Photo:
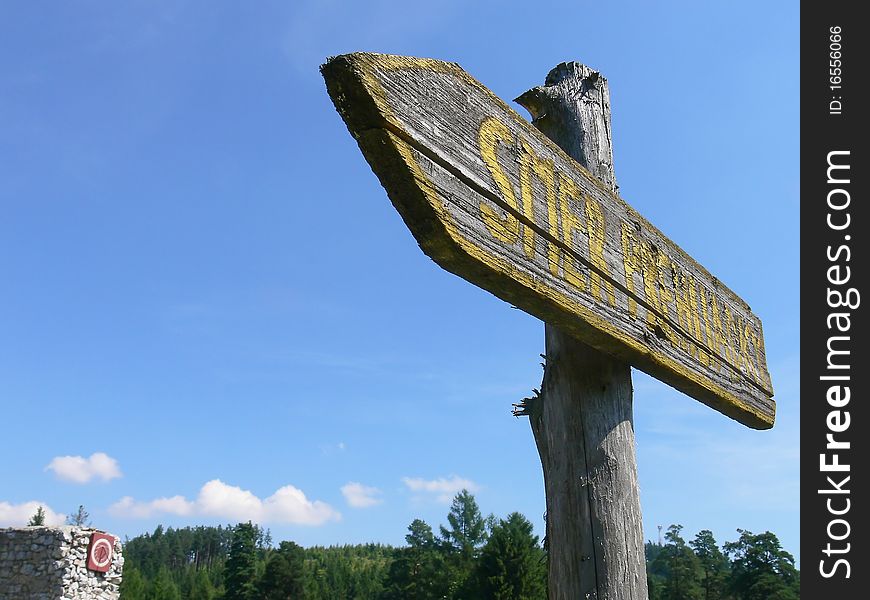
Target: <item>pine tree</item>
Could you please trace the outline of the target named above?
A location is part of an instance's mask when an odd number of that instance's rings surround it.
[[[721,600],[725,598],[726,581],[729,573],[729,564],[727,559],[718,547],[711,531],[702,529],[689,544],[700,562],[703,575],[701,584],[704,592],[703,600]]]
[[[405,537],[406,542],[409,547],[420,550],[430,550],[435,548],[437,543],[431,527],[424,521],[420,519],[414,519],[408,528],[409,532]]]
[[[129,565],[124,567],[122,581],[120,587],[120,595],[123,600],[146,600],[147,596],[147,584],[141,572],[135,566]]]
[[[187,600],[213,600],[216,596],[216,592],[206,571],[204,570],[198,570],[194,576],[187,598]]]
[[[485,540],[485,523],[474,496],[463,488],[454,498],[447,519],[451,529],[440,526],[442,538],[447,546],[453,551],[458,553],[465,559],[473,559],[478,549]]]
[[[181,595],[179,589],[173,580],[169,570],[165,566],[160,568],[153,582],[150,595],[148,596],[149,600],[181,600]]]
[[[651,572],[663,577],[661,588],[661,597],[670,600],[703,600],[703,591],[701,585],[702,571],[700,562],[680,534],[683,525],[671,525],[665,536],[667,542],[661,549],[652,566]]]
[[[487,544],[483,547],[478,563],[476,577],[478,587],[476,596],[494,600],[546,600],[546,574],[544,554],[538,543],[538,537],[534,535],[532,523],[518,512],[513,512],[504,520],[500,520],[492,527]]]
[[[800,596],[799,573],[794,565],[794,557],[783,549],[776,535],[770,532],[755,535],[748,531],[738,529],[740,536],[738,541],[724,544],[725,552],[731,560],[731,575],[729,584],[732,592],[742,600],[797,600]]]
[[[664,600],[663,590],[666,573],[663,571],[664,567],[663,560],[657,560],[662,551],[663,546],[648,540],[644,546],[647,571],[648,594],[649,600]]]
[[[67,524],[70,525],[80,527],[90,527],[91,523],[89,513],[85,509],[83,505],[79,505],[77,511],[74,515],[69,515],[66,520]]]
[[[445,551],[449,570],[449,583],[448,596],[458,598],[472,597],[473,593],[469,588],[473,583],[471,578],[479,549],[485,541],[486,537],[485,521],[472,494],[463,488],[454,498],[447,517],[449,529],[441,525],[442,547]]]
[[[29,521],[28,520],[27,526],[44,526],[46,517],[45,512],[42,506],[38,506],[36,511]]]
[[[280,543],[279,548],[271,553],[262,576],[258,583],[259,597],[264,600],[296,600],[304,597],[303,588],[304,550],[293,542],[285,541]]]
[[[265,529],[261,527],[257,527],[257,536],[256,545],[258,549],[267,549],[271,548],[273,544],[273,540],[269,529]]]
[[[225,579],[226,591],[224,596],[225,600],[253,600],[257,599],[256,582],[256,574],[257,556],[256,551],[257,529],[252,522],[238,524],[233,530],[233,536],[229,556],[225,568]]]
[[[383,600],[437,600],[447,596],[449,580],[447,576],[446,563],[430,526],[420,519],[415,519],[408,528],[409,532],[405,537],[408,547],[396,549],[384,587]]]

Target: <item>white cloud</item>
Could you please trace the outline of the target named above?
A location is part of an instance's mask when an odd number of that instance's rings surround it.
[[[471,480],[459,477],[454,474],[447,478],[440,478],[432,480],[426,480],[422,478],[417,478],[403,477],[401,481],[412,491],[421,494],[428,494],[434,496],[436,501],[444,503],[449,503],[456,494],[463,489],[473,492],[479,491],[480,486]]]
[[[324,444],[320,445],[320,449],[324,456],[330,456],[341,453],[345,452],[347,448],[346,444],[343,442],[339,442],[335,444]]]
[[[291,485],[287,485],[281,488],[264,501],[264,511],[270,521],[277,522],[313,525],[319,525],[331,520],[340,520],[341,515],[330,506],[322,501],[309,501],[301,490]]]
[[[80,484],[87,483],[94,479],[100,479],[106,481],[122,476],[117,460],[102,452],[96,452],[88,458],[80,456],[57,456],[44,469],[53,471],[57,477],[62,480]]]
[[[196,499],[191,501],[180,495],[160,498],[149,501],[137,501],[127,495],[109,508],[110,512],[117,517],[147,518],[157,514],[169,514],[181,516],[208,516],[237,521],[253,521],[259,523],[284,523],[317,526],[332,520],[340,520],[341,514],[323,501],[310,501],[302,491],[291,485],[282,487],[269,497],[261,499],[251,492],[215,479],[203,485]]]
[[[194,503],[188,501],[182,496],[178,495],[167,498],[160,498],[147,502],[138,502],[128,495],[124,497],[109,508],[110,512],[116,516],[138,518],[147,518],[159,513],[172,514],[182,516],[186,516],[193,513]]]
[[[197,507],[202,514],[239,521],[247,520],[262,521],[263,502],[250,491],[241,489],[240,487],[228,485],[216,479],[208,482],[201,488],[196,503]]]
[[[367,486],[357,482],[350,482],[341,487],[341,491],[349,506],[356,508],[364,508],[373,506],[382,503],[383,499],[379,497],[382,493],[378,488]]]
[[[37,501],[30,501],[15,505],[5,502],[0,502],[0,527],[12,527],[25,526],[31,518],[37,511],[38,507],[42,507],[45,514],[45,524],[51,526],[63,525],[65,523],[66,515],[57,513],[50,508],[46,503]]]

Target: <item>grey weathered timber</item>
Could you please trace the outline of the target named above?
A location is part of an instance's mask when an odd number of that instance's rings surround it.
[[[588,171],[457,65],[428,59],[358,53],[331,58],[322,68],[329,94],[392,201],[425,253],[443,267],[591,346],[644,371],[752,428],[770,428],[776,411],[765,356],[761,322],[739,298]]]
[[[586,598],[617,600],[646,600],[648,596],[632,412],[632,389],[630,365],[580,342],[551,324],[545,324],[546,358],[544,378],[538,398],[528,399],[521,412],[528,415],[543,467],[547,507],[546,534],[549,561],[548,592],[550,600],[570,600]],[[548,74],[545,86],[531,89],[516,100],[531,112],[534,125],[613,190],[617,188],[613,166],[608,83],[599,73],[577,63],[561,63]]]

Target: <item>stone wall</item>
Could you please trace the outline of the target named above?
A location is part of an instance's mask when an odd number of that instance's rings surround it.
[[[99,530],[68,526],[64,527],[32,527],[0,529],[0,600],[116,600],[119,596],[123,560],[120,541],[115,537],[114,556],[110,570],[106,574],[87,570],[87,552],[91,534]]]

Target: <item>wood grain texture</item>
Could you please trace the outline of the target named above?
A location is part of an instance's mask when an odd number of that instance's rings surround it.
[[[752,428],[770,428],[776,411],[764,350],[761,323],[744,302],[551,141],[455,64],[426,59],[360,53],[335,57],[322,67],[329,95],[394,204],[425,253],[445,268],[592,346],[629,363]]]
[[[570,600],[586,597],[613,600],[647,600],[646,570],[633,429],[631,371],[628,365],[548,325],[546,329],[547,355],[546,370],[540,396],[532,401],[527,409],[543,468],[546,498],[546,542],[548,553],[548,592],[550,600]]]
[[[590,598],[617,600],[648,600],[646,570],[633,423],[631,371],[628,364],[581,342],[553,325],[546,324],[546,364],[540,395],[522,407],[528,415],[543,467],[547,507],[548,593],[551,600]],[[562,63],[549,73],[545,86],[532,89],[516,100],[532,112],[534,125],[613,191],[617,190],[612,157],[609,91],[606,81],[600,74],[578,63]]]

